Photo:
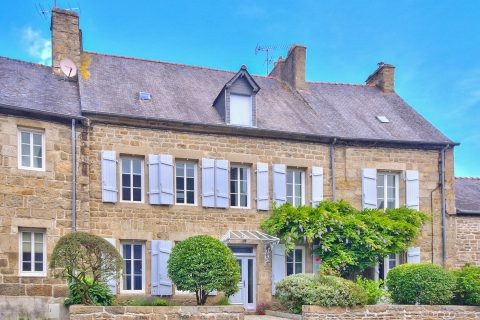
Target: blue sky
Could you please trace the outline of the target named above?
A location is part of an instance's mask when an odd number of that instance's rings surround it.
[[[456,176],[480,176],[480,104],[480,1],[382,1],[378,0],[348,1],[271,1],[253,0],[231,1],[156,1],[138,0],[132,1],[56,0],[60,7],[80,7],[80,18],[85,50],[204,66],[223,69],[236,70],[245,63],[253,74],[265,74],[264,56],[253,53],[256,44],[286,45],[299,43],[307,46],[307,80],[362,83],[375,68],[377,62],[382,61],[396,65],[396,91],[419,112],[451,139],[463,143],[456,150]],[[50,48],[49,17],[45,18],[38,14],[35,5],[40,4],[47,9],[52,6],[54,0],[3,0],[0,12],[0,55],[19,59],[49,64]],[[286,54],[284,49],[273,53],[274,57]]]

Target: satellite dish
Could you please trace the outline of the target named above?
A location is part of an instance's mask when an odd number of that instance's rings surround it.
[[[60,62],[60,67],[62,71],[66,76],[71,78],[72,77],[76,76],[77,72],[77,68],[73,61],[69,59],[62,59]]]

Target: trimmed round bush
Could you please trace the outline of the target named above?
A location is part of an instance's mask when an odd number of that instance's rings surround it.
[[[302,305],[317,305],[327,307],[336,306],[351,307],[357,305],[365,305],[367,302],[367,294],[363,289],[353,282],[339,277],[334,276],[307,274],[297,274],[286,277],[277,283],[276,288],[276,296],[282,304],[286,306],[292,313],[301,313]]]
[[[466,265],[460,270],[453,272],[456,276],[455,301],[456,304],[469,305],[480,305],[480,267],[476,266],[470,266]]]
[[[453,297],[453,291],[455,287],[455,277],[452,273],[445,270],[441,267],[437,265],[425,263],[417,264],[403,264],[392,269],[388,274],[386,284],[388,290],[394,303],[399,304],[412,304],[437,305],[450,304]]]

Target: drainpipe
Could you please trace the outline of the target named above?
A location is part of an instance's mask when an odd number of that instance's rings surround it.
[[[445,182],[445,153],[448,148],[449,148],[449,144],[447,144],[441,151],[441,199],[442,221],[442,266],[445,267],[446,265],[446,258],[447,260],[446,253],[446,215]]]
[[[335,161],[334,154],[335,150],[334,145],[336,144],[337,140],[335,137],[330,145],[330,158],[331,166],[332,186],[332,200],[335,201],[336,199],[336,190],[335,171]]]
[[[72,118],[71,129],[71,133],[72,155],[72,227],[72,231],[75,232],[76,230],[76,120]]]

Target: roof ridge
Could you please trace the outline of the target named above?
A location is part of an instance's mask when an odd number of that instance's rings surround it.
[[[455,179],[471,180],[480,180],[480,177],[455,177]]]
[[[318,84],[322,84],[339,85],[356,86],[371,87],[375,87],[375,85],[373,84],[364,84],[346,83],[335,82],[317,81],[306,81],[307,83]]]
[[[158,63],[179,66],[188,67],[198,69],[213,71],[223,72],[235,74],[239,71],[234,71],[222,69],[213,68],[201,66],[191,65],[180,63],[165,61],[158,60],[152,59],[142,58],[127,56],[111,54],[102,53],[84,50],[83,52],[87,53],[88,54],[93,54],[102,56],[120,58],[139,61]],[[252,74],[253,77],[272,78],[274,78],[270,76],[254,75]]]
[[[18,59],[14,58],[7,57],[3,56],[0,56],[0,59],[3,59],[18,62],[26,64],[29,64],[34,66],[41,67],[47,69],[51,69],[51,67],[43,64],[37,63],[32,62]]]

